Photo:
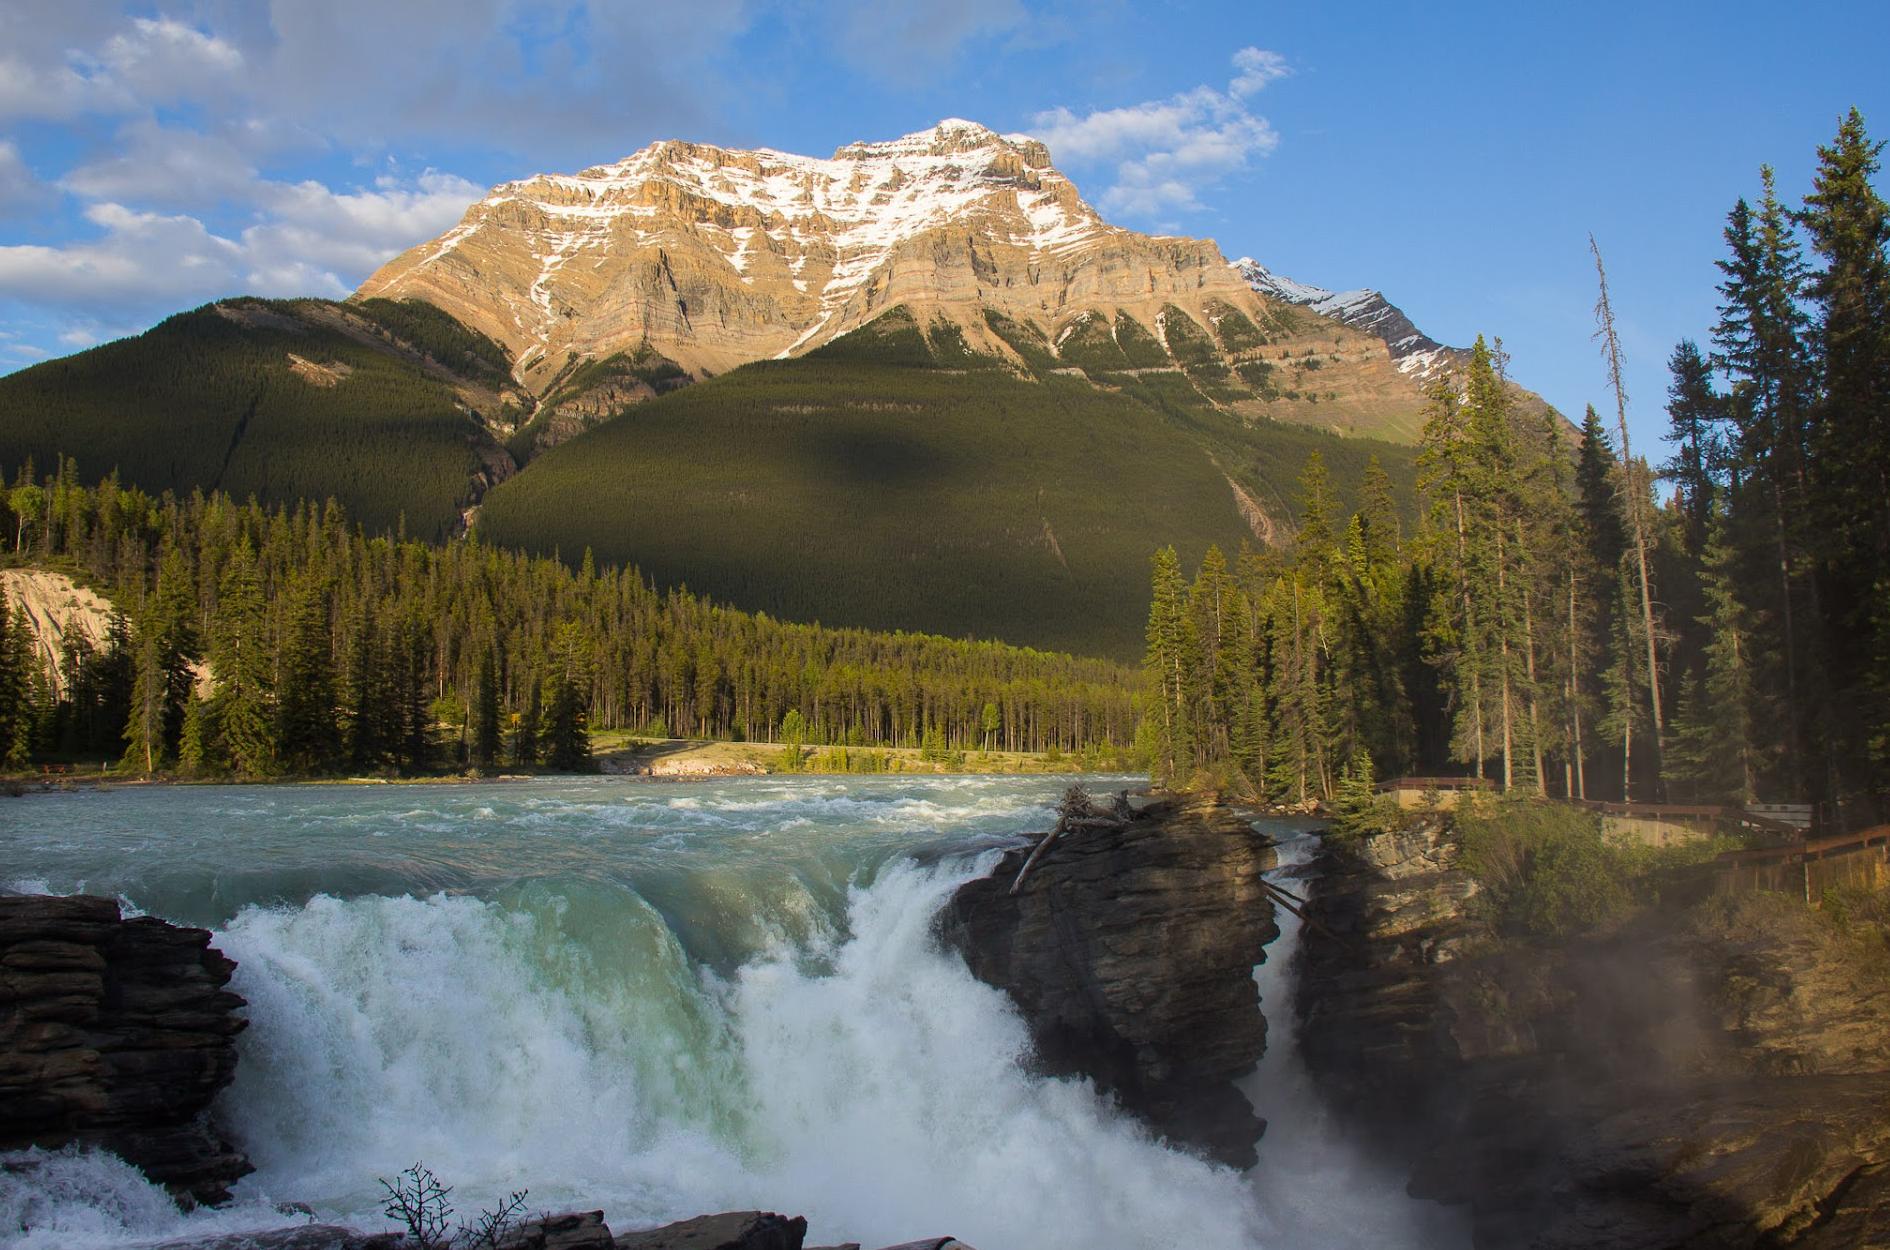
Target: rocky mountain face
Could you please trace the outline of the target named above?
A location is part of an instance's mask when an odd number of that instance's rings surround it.
[[[1795,899],[1663,906],[1617,932],[1550,942],[1497,941],[1476,905],[1479,883],[1460,867],[1458,843],[1439,819],[1416,828],[1329,845],[1313,893],[1300,987],[1302,1050],[1321,1090],[1353,1127],[1412,1168],[1412,1193],[1472,1207],[1477,1247],[1587,1248],[1890,1247],[1890,987],[1877,964]]]
[[[1207,240],[1143,235],[1105,223],[1036,140],[950,120],[893,141],[849,144],[826,159],[664,140],[609,166],[503,184],[473,206],[453,230],[390,261],[365,282],[356,296],[424,299],[505,346],[521,383],[540,396],[560,390],[584,363],[652,352],[697,378],[755,360],[804,355],[902,305],[920,325],[953,324],[970,350],[1027,363],[1038,351],[1067,368],[1094,372],[1099,364],[1210,375],[1215,401],[1242,413],[1410,440],[1421,399],[1408,343],[1394,350],[1379,321],[1354,323],[1325,307],[1306,318],[1276,291],[1258,289]],[[1099,331],[1122,361],[1098,362],[1094,349]]]
[[[1166,1138],[1235,1167],[1252,1167],[1263,1125],[1233,1083],[1251,1071],[1265,1049],[1266,1028],[1251,971],[1278,930],[1260,876],[1271,856],[1250,822],[1210,802],[1164,799],[1140,811],[1099,809],[1082,800],[1065,803],[1063,818],[1051,840],[1007,853],[990,875],[960,887],[941,920],[946,939],[962,952],[973,975],[1010,993],[1032,1030],[1038,1064],[1054,1075],[1086,1075]]]
[[[1379,291],[1365,288],[1336,292],[1298,282],[1274,273],[1249,256],[1230,263],[1232,268],[1254,291],[1292,305],[1302,307],[1383,340],[1400,371],[1427,381],[1467,357],[1467,349],[1445,347],[1422,332],[1399,307],[1390,303]]]

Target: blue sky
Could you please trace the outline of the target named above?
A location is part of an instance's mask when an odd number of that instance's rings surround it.
[[[953,115],[1047,138],[1059,164],[1114,222],[1209,237],[1302,282],[1381,288],[1435,338],[1464,344],[1480,332],[1504,337],[1515,376],[1570,413],[1607,399],[1593,332],[1590,230],[1607,256],[1627,359],[1633,430],[1645,447],[1663,427],[1664,360],[1676,341],[1711,326],[1723,215],[1772,162],[1789,197],[1805,190],[1815,150],[1853,103],[1890,138],[1890,4],[1719,4],[1458,5],[990,0],[692,0],[688,5],[561,0],[229,0],[168,4],[11,0],[0,11],[0,372],[146,327],[169,312],[233,293],[343,295],[385,257],[446,228],[491,183],[616,159],[661,136],[824,154],[851,140],[894,137]]]

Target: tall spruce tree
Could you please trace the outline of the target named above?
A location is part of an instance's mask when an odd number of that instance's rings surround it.
[[[262,579],[254,549],[246,535],[238,540],[220,579],[211,650],[211,662],[215,678],[214,712],[224,761],[240,776],[261,777],[272,775],[278,766],[272,648],[269,643]]]
[[[488,648],[482,653],[475,691],[473,714],[472,763],[479,769],[490,769],[498,762],[502,749],[501,719],[502,709],[494,653]]]
[[[1765,516],[1767,524],[1735,526],[1730,535],[1746,566],[1767,574],[1748,591],[1775,631],[1755,652],[1775,658],[1770,682],[1782,690],[1787,747],[1782,761],[1786,791],[1805,796],[1820,770],[1806,768],[1813,743],[1811,707],[1824,684],[1812,639],[1818,631],[1799,627],[1808,607],[1815,619],[1818,596],[1806,554],[1806,464],[1813,377],[1803,296],[1806,274],[1788,212],[1778,198],[1771,167],[1761,167],[1763,195],[1757,213],[1742,199],[1732,208],[1724,235],[1730,256],[1720,261],[1722,302],[1714,332],[1715,359],[1732,380],[1727,404],[1738,429],[1734,470],[1734,511]]]
[[[1677,503],[1686,521],[1684,533],[1687,552],[1697,559],[1703,550],[1716,495],[1719,472],[1726,458],[1722,427],[1727,418],[1726,406],[1714,386],[1711,365],[1692,339],[1681,340],[1669,359],[1670,382],[1668,392],[1669,440],[1675,453],[1663,467],[1661,476],[1674,484]]]
[[[1175,548],[1166,546],[1155,553],[1150,564],[1152,588],[1145,663],[1155,707],[1149,721],[1156,726],[1154,770],[1162,777],[1173,780],[1192,768],[1193,750],[1185,703],[1191,676],[1185,671],[1186,587]]]
[[[1890,651],[1890,619],[1881,611],[1890,593],[1890,209],[1873,185],[1884,144],[1869,140],[1862,115],[1853,107],[1841,122],[1832,144],[1820,147],[1812,189],[1798,218],[1814,253],[1823,263],[1806,288],[1817,312],[1813,336],[1822,384],[1811,441],[1810,507],[1816,521],[1817,586],[1824,595],[1825,648],[1834,669],[1857,674],[1870,690],[1890,690],[1890,672],[1876,670],[1877,657]],[[1869,742],[1890,738],[1890,709],[1879,700],[1841,699],[1840,742],[1831,745],[1854,780],[1865,780]]]
[[[289,603],[277,664],[279,697],[277,737],[281,762],[292,771],[309,774],[330,768],[341,757],[341,738],[337,715],[337,688],[329,610],[331,588],[324,576],[303,574],[289,592]]]

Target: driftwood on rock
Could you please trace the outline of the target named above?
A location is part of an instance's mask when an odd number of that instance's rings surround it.
[[[1270,855],[1249,819],[1213,802],[1161,797],[1125,820],[1103,807],[1077,792],[1066,797],[1058,827],[1033,847],[1010,850],[989,876],[962,885],[939,920],[944,940],[962,952],[972,975],[1007,992],[1030,1026],[1038,1069],[1054,1075],[1085,1075],[1165,1137],[1237,1167],[1251,1166],[1262,1125],[1234,1083],[1252,1069],[1264,1048],[1265,1030],[1252,971],[1277,929],[1261,875]]]
[[[1019,893],[1026,878],[1036,864],[1063,834],[1100,830],[1119,830],[1135,816],[1125,791],[1118,793],[1110,810],[1097,806],[1081,786],[1072,786],[1067,791],[1059,807],[1059,819],[1053,829],[1040,840],[1014,878],[1009,891],[1013,896]]]

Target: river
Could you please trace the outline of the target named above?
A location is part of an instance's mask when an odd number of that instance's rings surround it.
[[[682,785],[595,778],[479,785],[126,788],[37,797],[0,804],[0,887],[117,896],[127,908],[215,930],[252,1018],[220,1115],[257,1166],[226,1210],[185,1214],[109,1155],[62,1153],[0,1178],[0,1238],[22,1247],[102,1247],[282,1224],[277,1201],[308,1202],[322,1218],[381,1228],[379,1182],[419,1159],[450,1185],[463,1216],[527,1186],[531,1208],[601,1207],[620,1230],[718,1210],[763,1208],[809,1217],[809,1244],[855,1239],[869,1246],[950,1233],[983,1250],[1291,1245],[1316,1250],[1462,1244],[1450,1224],[1357,1160],[1319,1116],[1282,1028],[1249,1091],[1272,1124],[1256,1174],[1243,1176],[1160,1146],[1081,1082],[1028,1075],[1026,1030],[1006,999],[934,943],[931,921],[945,897],[1021,833],[1046,827],[1068,777],[747,778]],[[1260,974],[1270,1019],[1290,1010],[1290,924]],[[1301,1200],[1314,1184],[1360,1216]],[[1291,840],[1304,826],[1285,823],[1267,831]],[[1098,791],[1135,782],[1085,778]]]

